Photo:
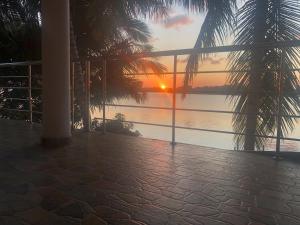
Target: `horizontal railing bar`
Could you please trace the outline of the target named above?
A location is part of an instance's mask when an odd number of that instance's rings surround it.
[[[217,133],[227,134],[238,135],[247,135],[243,133],[241,133],[230,131],[216,130],[210,129],[196,128],[181,126],[175,126],[176,129],[182,129],[199,131]],[[142,122],[134,121],[121,121],[124,122],[137,124],[146,125],[163,127],[172,128],[172,125],[168,125],[151,123]],[[255,135],[253,136],[259,137],[272,139],[276,139],[278,137],[273,136],[261,135]],[[300,139],[294,138],[281,137],[280,139],[285,140],[300,141]],[[95,118],[93,119],[99,120],[103,120],[103,118]],[[108,121],[113,121],[113,119],[105,119]]]
[[[24,110],[14,109],[4,108],[0,108],[0,112],[2,110],[7,111],[11,111],[26,112],[30,112],[30,110]],[[32,113],[38,114],[42,114],[42,112],[36,111],[32,111]]]
[[[166,51],[148,52],[137,54],[129,55],[127,56],[139,58],[152,57],[170,56],[179,55],[189,55],[203,53],[215,53],[220,52],[218,53],[227,52],[232,52],[249,50],[259,48],[266,48],[264,49],[273,48],[281,48],[300,47],[300,40],[292,40],[288,41],[282,41],[278,42],[266,43],[247,45],[235,45],[219,46],[202,48],[194,49],[188,49],[170,50]],[[113,56],[110,58],[114,59],[118,59],[120,57],[118,56]]]
[[[29,101],[29,99],[17,98],[4,98],[4,100],[11,100],[24,101]]]
[[[29,89],[29,87],[0,87],[0,89]]]
[[[229,70],[218,70],[212,71],[214,70],[210,70],[206,71],[196,71],[191,73],[200,74],[208,74],[223,73],[227,73],[244,72],[250,72],[245,70],[246,71],[240,70],[241,71]],[[144,73],[140,72],[142,73],[127,73],[123,75],[132,76],[144,76],[161,75],[174,75],[174,72],[167,72],[149,73]],[[178,75],[183,75],[187,73],[183,71],[182,71],[178,72],[175,73]],[[300,68],[296,68],[298,69],[293,69],[289,71],[300,71]],[[275,69],[274,71],[276,71]]]
[[[241,135],[245,136],[247,134],[243,133],[227,131],[218,130],[208,129],[198,128],[194,128],[181,126],[177,126],[174,128],[181,129],[192,130],[208,132],[219,133],[228,134],[237,135]],[[277,139],[277,137],[276,136],[260,135],[253,135],[256,137],[266,138],[273,139]],[[294,138],[280,137],[280,139],[285,140],[287,140],[300,141],[300,139]]]
[[[42,63],[41,61],[25,61],[23,62],[4,63],[0,63],[0,68],[10,67],[17,66],[25,66],[34,65],[38,65]]]
[[[174,75],[174,72],[167,72],[149,73],[144,73],[140,72],[142,73],[127,73],[123,75],[128,76],[144,76],[161,75]],[[235,71],[221,70],[218,70],[214,71],[196,71],[192,73],[199,74],[208,74],[225,73],[244,72],[248,72],[246,71]],[[0,80],[2,78],[28,78],[28,76],[0,76]],[[178,75],[183,75],[187,73],[183,71],[175,73]],[[299,69],[294,69],[290,71],[300,71],[300,67]]]
[[[257,48],[283,48],[300,47],[300,40],[290,40],[288,41],[283,41],[268,43],[253,44],[243,45],[233,45],[209,47],[194,49],[193,48],[189,49],[182,49],[162,51],[152,52],[148,52],[130,55],[130,56],[134,56],[142,58],[147,57],[171,56],[178,55],[188,55],[200,53],[206,53],[227,52],[240,51],[249,50]],[[33,65],[37,65],[42,63],[42,61],[38,60],[40,61],[27,61],[23,62],[5,63],[0,63],[0,68],[3,67],[20,66]],[[112,56],[109,58],[117,58],[120,56]],[[90,59],[91,62],[94,59]],[[74,61],[72,62],[76,62],[78,61]]]
[[[17,98],[2,98],[5,100],[12,100],[15,101],[13,100],[20,101],[29,101],[29,99]],[[42,101],[40,100],[34,99],[30,100],[34,103],[36,102],[37,103],[42,103]]]
[[[29,76],[1,76],[0,74],[0,78],[29,78]],[[39,79],[41,76],[42,75],[37,75],[33,74],[32,77],[34,78],[38,77]]]
[[[144,125],[149,125],[163,127],[172,128],[172,126],[170,125],[159,124],[151,123],[142,122],[132,121],[121,121],[123,122],[132,123]],[[99,120],[103,120],[103,118],[95,118],[93,119]],[[113,121],[113,119],[107,119],[107,118],[104,120],[109,121]]]
[[[246,115],[247,113],[236,112],[232,111],[212,110],[195,109],[187,108],[186,108],[175,108],[176,111],[182,111],[199,112],[215,113],[226,114],[244,114]],[[144,109],[164,110],[172,110],[172,108],[170,107],[164,107],[146,106],[126,105],[122,104],[121,104],[106,104],[106,106],[115,107],[135,108]],[[300,118],[300,115],[282,115],[283,117]],[[276,116],[276,114],[272,114],[275,116]]]
[[[155,75],[174,75],[174,72],[167,72],[151,73],[144,73],[140,72],[142,73],[127,73],[123,75],[133,76],[138,75],[136,76],[142,75],[146,76]],[[199,73],[197,74],[204,73],[230,73],[234,71],[219,70],[215,71],[196,71],[192,73]],[[177,75],[184,74],[187,72],[181,71],[180,72],[176,72]],[[235,71],[235,72],[238,72],[238,71]],[[240,72],[241,72],[240,70],[239,73]]]
[[[198,112],[216,113],[225,114],[245,114],[247,113],[243,113],[231,111],[213,110],[206,110],[200,109],[184,108],[176,108],[177,111],[183,111]]]
[[[177,111],[181,111],[202,112],[213,113],[230,114],[236,114],[247,115],[251,115],[251,113],[246,113],[231,111],[214,110],[206,110],[198,109],[182,108],[176,108]],[[300,118],[300,115],[280,115],[283,117]],[[272,114],[272,116],[277,116],[277,114]],[[259,115],[258,113],[257,115]]]
[[[1,110],[8,111],[12,111],[25,112],[31,112],[29,110],[25,110],[15,109],[4,108],[0,108],[0,112]]]
[[[29,89],[29,87],[0,87],[0,89]],[[42,90],[42,88],[30,88],[33,90]]]
[[[279,139],[284,140],[296,141],[300,141],[300,139],[296,138],[295,138],[282,137]]]
[[[148,109],[164,110],[172,110],[172,108],[166,107],[162,107],[146,106],[140,106],[130,105],[126,105],[110,104],[106,104],[106,106],[115,107],[120,107],[133,108]]]
[[[105,60],[103,59],[110,60],[119,60],[119,58],[129,57],[134,58],[160,57],[166,56],[183,55],[189,55],[203,53],[220,53],[229,52],[242,51],[260,48],[268,49],[271,48],[289,48],[300,47],[300,40],[295,40],[281,41],[277,42],[267,43],[268,42],[258,44],[236,45],[229,45],[221,46],[209,47],[194,49],[193,48],[187,49],[181,49],[161,51],[149,52],[144,52],[135,54],[127,55],[121,55],[109,56],[105,58],[102,55],[101,57],[85,58],[85,60],[89,60],[91,62],[97,62]],[[77,63],[81,63],[81,60],[74,60],[71,62]]]
[[[0,76],[0,78],[28,78],[28,76]]]
[[[123,75],[128,76],[144,76],[161,75],[174,75],[174,72],[167,72],[149,73],[144,73],[140,72],[142,73],[126,73]],[[212,71],[208,70],[210,71],[196,71],[192,73],[199,74],[209,74],[222,73],[226,73],[243,72],[249,72],[247,71],[239,71],[221,70]],[[28,78],[28,76],[0,76],[0,80],[2,78]],[[178,75],[183,75],[187,73],[183,71],[182,71],[175,73]],[[300,71],[300,68],[296,69],[292,69],[291,71]]]
[[[220,133],[225,134],[240,135],[244,135],[246,134],[231,131],[215,130],[211,129],[197,128],[190,127],[180,126],[176,126],[176,128],[181,129],[191,130],[202,131],[207,132]],[[274,138],[276,137],[270,136],[263,136],[266,138]],[[255,136],[259,137],[263,137],[260,135],[255,135]]]

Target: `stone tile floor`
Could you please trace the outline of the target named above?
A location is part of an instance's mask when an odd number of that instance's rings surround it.
[[[226,225],[300,225],[300,164],[284,161],[274,161],[271,157],[242,152],[225,151],[197,146],[178,144],[173,151],[167,142],[115,135],[102,135],[98,133],[75,134],[71,145],[60,149],[43,149],[39,144],[39,127],[31,127],[23,122],[0,121],[0,225],[7,225],[154,225]]]

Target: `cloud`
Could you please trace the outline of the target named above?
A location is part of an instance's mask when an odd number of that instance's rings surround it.
[[[191,24],[194,22],[189,16],[185,15],[175,15],[177,16],[170,17],[163,21],[163,26],[167,29],[171,29],[173,28],[178,29],[183,26]]]

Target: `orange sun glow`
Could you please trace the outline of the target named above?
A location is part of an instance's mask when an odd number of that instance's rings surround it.
[[[160,84],[160,88],[163,90],[164,90],[168,87],[164,84]]]

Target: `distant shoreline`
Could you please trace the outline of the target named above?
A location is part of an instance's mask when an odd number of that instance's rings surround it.
[[[180,92],[176,92],[176,94],[182,94],[197,95],[203,94],[208,95],[233,95],[231,94],[227,93],[223,93],[215,92],[217,93],[209,92],[185,92],[187,93]],[[143,91],[146,93],[164,93],[171,94],[174,92],[170,91]],[[236,94],[234,95],[238,95],[240,94]]]
[[[178,87],[176,90],[176,94],[199,94],[214,95],[237,96],[241,95],[242,93],[241,91],[237,91],[231,90],[232,89],[228,86],[226,85],[224,86],[215,86],[207,87],[209,86],[201,87],[197,87],[191,88],[193,87],[187,87],[189,88],[185,89],[182,87]],[[143,88],[142,91],[148,93],[167,93],[171,94],[173,93],[173,89],[172,88],[168,88],[164,90],[161,89],[157,87],[152,87],[154,88]],[[300,89],[296,91],[300,97]],[[285,94],[288,96],[288,93]]]
[[[229,86],[225,86],[227,85],[223,86],[218,86],[206,87],[208,86],[202,87],[197,87],[191,88],[193,87],[189,87],[186,89],[182,88],[184,87],[179,87],[176,89],[176,93],[179,94],[198,94],[217,95],[237,95],[241,94],[236,91],[235,92],[231,90],[230,90]],[[152,93],[173,93],[173,89],[171,88],[167,88],[166,90],[162,90],[162,89],[155,87],[151,87],[153,88],[142,88],[143,92]]]

